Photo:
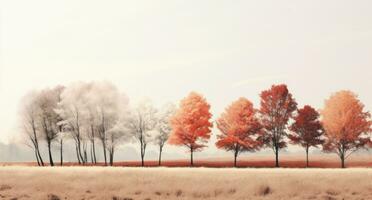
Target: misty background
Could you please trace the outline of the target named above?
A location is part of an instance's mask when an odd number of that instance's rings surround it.
[[[213,119],[217,118],[224,108],[239,97],[243,96],[254,102],[255,108],[259,106],[259,93],[273,84],[286,83],[300,107],[307,104],[319,109],[323,106],[324,99],[328,98],[332,93],[342,89],[348,89],[358,94],[360,99],[366,106],[366,110],[372,110],[372,84],[371,80],[372,64],[372,14],[370,10],[372,2],[367,0],[353,1],[342,0],[314,1],[273,0],[263,1],[217,1],[213,0],[199,1],[115,1],[81,1],[16,0],[0,2],[0,161],[33,161],[33,153],[31,149],[17,141],[21,130],[18,123],[18,110],[21,98],[30,90],[69,84],[78,81],[108,80],[112,82],[122,91],[128,95],[131,105],[143,97],[150,97],[157,106],[170,101],[176,103],[191,91],[196,91],[203,94],[211,105]],[[138,145],[127,144],[121,147],[114,160],[139,160]],[[196,154],[196,158],[231,156],[231,154],[217,149],[214,145],[217,130],[213,128],[213,136],[206,151]],[[164,159],[183,159],[188,157],[185,149],[166,145],[164,152]],[[154,159],[157,155],[157,149],[150,147],[145,159]],[[74,159],[73,151],[66,152],[66,161]],[[302,150],[291,145],[286,151],[295,152]],[[261,152],[271,153],[269,149]]]

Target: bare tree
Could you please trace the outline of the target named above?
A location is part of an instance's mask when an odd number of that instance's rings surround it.
[[[161,165],[161,161],[163,148],[165,144],[168,139],[172,129],[170,122],[170,118],[174,115],[176,110],[176,106],[172,103],[168,103],[162,107],[160,112],[158,113],[157,118],[156,133],[154,140],[154,142],[159,148],[159,158],[158,163],[159,167]]]
[[[60,119],[56,111],[60,98],[63,88],[64,87],[58,86],[52,89],[46,89],[41,92],[37,99],[36,103],[39,109],[38,118],[41,127],[41,131],[43,138],[47,143],[49,158],[50,166],[54,166],[51,148],[52,148],[52,144],[58,137],[58,133],[60,132],[60,128],[58,124]]]
[[[153,138],[151,133],[154,131],[157,122],[156,118],[157,110],[156,110],[148,99],[145,99],[138,104],[136,108],[132,111],[131,116],[128,122],[128,128],[136,140],[138,140],[140,147],[141,165],[144,166],[144,159],[146,151],[147,145]]]
[[[109,162],[110,166],[113,166],[114,158],[114,154],[117,147],[120,143],[124,141],[128,141],[131,135],[129,133],[126,129],[124,122],[125,123],[126,123],[123,119],[123,121],[118,121],[118,123],[111,129],[107,132],[107,139],[108,137],[107,144],[107,149],[109,153]]]
[[[107,165],[107,156],[108,140],[111,138],[108,138],[108,132],[115,127],[116,124],[123,109],[125,109],[128,102],[128,98],[124,94],[120,93],[118,89],[112,83],[108,82],[93,82],[91,88],[87,97],[87,103],[90,109],[90,113],[93,114],[94,118],[90,118],[91,127],[93,131],[94,138],[97,137],[100,141],[102,145],[103,149],[103,153],[105,165]]]
[[[32,147],[34,151],[36,160],[39,166],[44,166],[44,162],[40,153],[39,143],[40,133],[38,130],[37,117],[38,112],[38,108],[36,105],[36,99],[39,93],[35,92],[31,92],[22,99],[22,103],[23,103],[20,111],[22,127],[27,137],[27,140],[30,142],[28,146]]]
[[[90,84],[85,83],[81,82],[77,82],[72,84],[63,91],[62,95],[62,100],[59,105],[60,109],[58,111],[59,116],[63,118],[65,126],[68,131],[75,142],[75,147],[77,159],[79,164],[85,164],[87,161],[85,154],[85,135],[83,131],[87,121],[87,116],[86,95],[90,88]]]

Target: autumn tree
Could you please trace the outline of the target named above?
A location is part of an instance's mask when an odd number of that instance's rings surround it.
[[[174,145],[183,146],[187,147],[190,151],[190,162],[193,167],[193,152],[200,151],[204,148],[211,135],[211,129],[213,125],[210,121],[211,118],[210,107],[205,98],[199,94],[192,91],[186,98],[181,101],[179,109],[176,111],[175,115],[171,118],[172,132],[169,139],[169,143]]]
[[[253,105],[250,101],[245,98],[240,98],[240,99],[232,103],[225,111],[220,117],[217,121],[217,126],[221,133],[221,134],[217,136],[218,140],[215,145],[219,148],[234,152],[234,167],[238,166],[237,165],[237,158],[240,153],[246,151],[253,151],[257,150],[262,146],[262,142],[257,139],[262,135],[262,127],[256,114],[257,111],[254,109]]]
[[[264,91],[260,94],[261,100],[261,105],[260,109],[261,117],[261,122],[264,128],[264,134],[261,138],[267,147],[271,147],[275,155],[276,163],[276,167],[279,167],[279,151],[287,146],[285,139],[287,135],[287,127],[289,119],[292,117],[293,113],[297,108],[297,104],[288,89],[286,85],[283,84],[279,85],[274,85],[269,89]]]
[[[341,167],[345,168],[345,160],[354,152],[363,147],[371,141],[367,134],[371,131],[371,121],[369,112],[364,111],[364,106],[357,97],[357,95],[350,91],[339,91],[326,100],[324,108],[321,112],[322,118],[322,122],[325,132],[326,139],[322,149],[326,152],[332,152],[337,154],[341,161]]]
[[[308,156],[310,146],[311,147],[316,147],[324,142],[322,138],[323,134],[323,129],[319,119],[319,113],[315,109],[307,105],[303,108],[298,110],[297,114],[294,118],[294,123],[290,127],[290,131],[292,131],[288,136],[292,143],[300,145],[305,148],[306,154],[306,167],[310,166],[309,165],[309,161]]]
[[[158,113],[157,117],[157,121],[156,128],[155,127],[156,134],[154,140],[155,145],[158,145],[159,149],[159,155],[158,164],[160,167],[161,163],[161,160],[162,156],[163,148],[167,141],[172,130],[170,119],[174,114],[175,112],[176,107],[173,103],[168,103],[162,107]]]

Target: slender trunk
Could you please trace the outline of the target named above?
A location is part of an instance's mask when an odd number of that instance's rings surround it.
[[[77,140],[78,152],[78,156],[79,156],[82,163],[85,164],[85,162],[84,158],[82,154],[81,147],[81,142],[79,137]]]
[[[279,149],[277,145],[275,147],[275,156],[276,160],[275,167],[279,167]]]
[[[63,139],[61,139],[60,144],[60,165],[63,166]]]
[[[51,146],[51,142],[49,139],[47,142],[48,147],[49,159],[49,161],[51,166],[54,166],[53,158],[52,157]]]
[[[341,168],[345,168],[345,158],[343,152],[340,157],[341,161]]]
[[[161,166],[161,161],[162,153],[163,145],[159,145],[159,158],[158,165]]]
[[[113,166],[114,153],[114,149],[112,147],[109,152],[110,156],[109,154],[110,158],[110,166]]]
[[[140,143],[141,145],[141,166],[144,167],[145,165],[144,160],[146,147],[146,143],[141,139]]]
[[[40,154],[39,145],[36,133],[36,130],[34,122],[33,123],[32,125],[34,137],[35,139],[34,138],[35,142],[35,151],[37,152],[37,156],[39,161],[42,166],[44,166],[44,163],[42,158]]]
[[[91,125],[91,149],[92,147],[91,152],[91,157],[92,163],[96,164],[96,159],[95,144],[95,134],[94,129],[92,123]]]
[[[190,156],[190,162],[191,166],[194,166],[193,157],[193,149],[191,146],[190,151],[191,155]]]
[[[35,147],[34,151],[37,162],[38,166],[41,166],[37,152],[36,147]]]
[[[144,167],[144,154],[145,153],[141,152],[141,166]],[[143,151],[143,150],[142,149],[142,151]]]
[[[234,167],[237,167],[237,159],[239,151],[239,145],[236,144],[235,146],[234,153]]]
[[[306,149],[306,168],[310,167],[309,166],[308,151],[309,153],[309,147],[307,144]]]
[[[90,155],[91,163],[94,164],[93,152],[93,148],[91,144],[90,151]]]
[[[44,165],[44,163],[42,157],[41,158],[39,147],[37,147],[37,154],[40,162],[43,167]]]
[[[78,163],[80,166],[81,162],[80,157],[79,158],[78,148],[77,144],[75,145],[77,160],[78,158]]]
[[[97,164],[96,156],[95,145],[95,140],[94,139],[92,140],[93,154],[94,164]]]
[[[106,149],[106,145],[104,141],[102,141],[103,149],[104,158],[105,166],[107,166],[107,160]]]

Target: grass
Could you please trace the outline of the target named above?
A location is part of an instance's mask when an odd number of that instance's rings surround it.
[[[249,199],[372,199],[372,169],[366,169],[237,169],[178,168],[149,168],[75,167],[53,168],[47,167],[43,168],[35,167],[16,167],[0,167],[0,199],[44,199],[48,200],[69,199],[99,199],[122,200],[193,199],[237,199],[242,200]]]

